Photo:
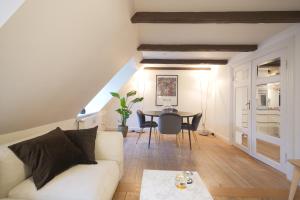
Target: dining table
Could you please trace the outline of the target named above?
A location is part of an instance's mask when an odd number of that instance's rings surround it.
[[[175,113],[179,114],[178,115],[182,117],[182,122],[185,118],[187,119],[187,123],[190,124],[190,118],[195,116],[198,113],[189,112],[179,111]],[[159,117],[160,115],[163,111],[144,111],[144,115],[147,116],[149,116],[151,119],[151,123],[153,123],[154,117]],[[152,127],[150,127],[149,137],[148,142],[148,148],[150,148],[151,137],[152,131]],[[189,139],[190,145],[190,149],[192,149],[191,143],[190,126],[187,127],[189,127],[188,130]]]

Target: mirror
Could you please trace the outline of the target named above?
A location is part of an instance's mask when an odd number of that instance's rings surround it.
[[[280,58],[277,58],[273,60],[257,66],[257,77],[260,78],[276,76],[280,75],[280,69],[281,63]]]
[[[278,82],[276,83],[271,83],[259,85],[257,85],[256,94],[256,121],[257,131],[262,134],[265,134],[276,137],[280,137],[279,133],[280,121],[280,83]]]

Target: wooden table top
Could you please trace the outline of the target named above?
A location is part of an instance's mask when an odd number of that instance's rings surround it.
[[[297,167],[300,167],[300,159],[290,159],[292,160],[288,160],[291,164]]]
[[[144,111],[144,113],[146,116],[150,116],[157,117],[163,112],[161,111]],[[176,113],[182,117],[192,117],[198,113],[185,112],[179,111]]]

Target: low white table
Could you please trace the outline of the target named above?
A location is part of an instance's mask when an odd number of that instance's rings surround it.
[[[150,170],[144,170],[143,175],[142,183],[141,187],[140,200],[213,200],[213,199],[197,172],[192,172],[194,173],[193,178],[193,183],[187,185],[187,188],[182,190],[177,188],[175,185],[175,177],[181,171],[172,171]]]

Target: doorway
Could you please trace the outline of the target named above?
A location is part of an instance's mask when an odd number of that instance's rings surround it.
[[[234,145],[256,158],[269,165],[281,171],[285,172],[284,164],[286,160],[286,154],[284,144],[285,137],[282,129],[284,121],[282,114],[285,110],[285,96],[286,98],[284,83],[286,59],[284,51],[280,51],[254,60],[254,61],[240,67],[234,69],[234,132],[233,141]]]

